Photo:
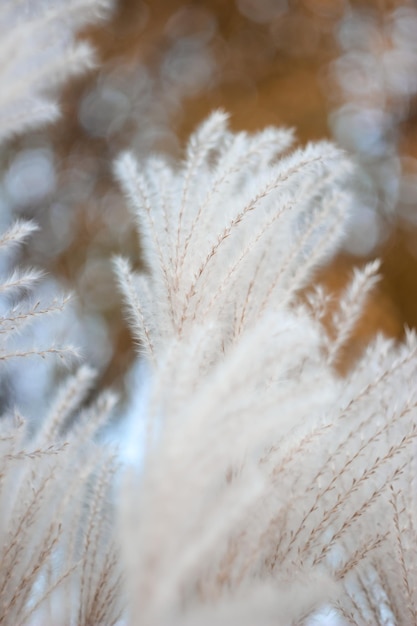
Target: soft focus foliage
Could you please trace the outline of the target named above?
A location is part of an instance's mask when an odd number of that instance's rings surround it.
[[[291,151],[292,132],[271,127],[255,134],[230,132],[225,113],[216,111],[193,133],[180,162],[149,155],[139,163],[130,152],[116,160],[116,174],[137,222],[146,268],[136,275],[123,257],[114,261],[120,287],[147,373],[142,412],[144,436],[136,445],[144,451],[139,467],[118,468],[115,450],[100,436],[114,409],[117,398],[110,392],[94,395],[96,372],[83,365],[59,387],[50,406],[33,424],[5,405],[0,422],[0,625],[25,626],[38,624],[170,626],[303,624],[322,620],[326,610],[337,624],[408,625],[417,621],[415,566],[416,518],[414,486],[417,392],[415,388],[417,339],[411,331],[401,346],[378,336],[345,378],[339,378],[335,371],[377,279],[378,261],[357,270],[336,304],[321,286],[311,287],[315,271],[330,259],[342,245],[355,204],[355,171],[343,152],[325,141]],[[43,47],[59,17],[73,28],[84,20],[81,9],[96,11],[103,3],[76,0],[65,4],[29,3],[1,5],[0,18],[11,32],[3,41],[4,84],[4,137],[52,118],[56,111],[38,93],[56,82],[54,74],[63,62],[70,73],[81,70],[90,57],[83,45],[70,46],[69,57]],[[42,275],[30,268],[6,273],[0,288],[0,364],[4,381],[9,363],[55,356],[72,361],[76,351],[58,343],[45,346],[15,344],[16,336],[37,321],[62,311],[68,298],[56,296],[44,304],[31,298]],[[31,221],[18,220],[0,236],[0,254],[9,255],[37,229]],[[252,2],[240,1],[238,10],[263,22],[275,10],[266,1],[257,17]],[[40,35],[40,58],[27,58],[26,35]],[[9,103],[24,112],[19,123],[7,116]],[[8,54],[16,46],[22,57]],[[33,95],[38,106],[26,106]]]
[[[346,0],[243,0],[239,1],[201,0],[197,3],[184,0],[119,0],[109,21],[87,31],[95,47],[96,69],[76,81],[61,95],[66,118],[53,126],[33,131],[9,143],[0,160],[0,220],[5,228],[16,216],[32,217],[41,227],[25,253],[32,263],[45,269],[55,280],[78,292],[73,336],[89,360],[100,372],[104,385],[114,381],[126,390],[124,375],[133,357],[132,343],[116,300],[112,297],[114,283],[109,266],[114,253],[134,256],[137,252],[121,194],[111,174],[113,158],[122,150],[131,149],[141,158],[156,150],[178,158],[182,141],[212,108],[222,107],[231,112],[232,128],[257,130],[268,124],[294,126],[303,141],[334,135],[339,144],[359,157],[361,170],[356,182],[360,194],[342,247],[357,256],[367,256],[389,236],[399,217],[406,217],[408,229],[414,220],[415,158],[413,147],[414,22],[416,9],[410,1],[400,0],[390,3],[362,0],[354,3]],[[387,248],[376,249],[386,267],[379,291],[387,293],[388,306],[378,306],[386,317],[377,324],[395,337],[401,335],[403,322],[414,324],[417,314],[412,308],[408,285],[398,287],[405,274],[396,266],[404,256],[415,254],[414,227],[395,259],[386,260]],[[68,26],[84,20],[79,1],[67,17],[59,1],[41,5],[61,11],[61,18],[54,21],[53,49],[72,49]],[[28,404],[41,402],[33,390],[27,389]],[[25,2],[11,4],[16,17]],[[29,17],[38,3],[31,2]],[[39,40],[32,36],[33,50]],[[88,17],[95,12],[89,3]]]
[[[376,281],[377,262],[358,270],[331,315],[326,294],[319,288],[300,297],[312,274],[339,246],[350,215],[352,170],[342,153],[328,144],[316,144],[278,158],[291,145],[290,133],[271,129],[252,135],[228,132],[225,115],[217,111],[190,138],[183,163],[173,168],[156,157],[138,165],[129,153],[118,160],[116,170],[139,225],[148,272],[136,277],[125,261],[118,260],[116,266],[128,313],[151,370],[150,392],[145,416],[147,436],[144,461],[136,488],[133,476],[126,484],[123,541],[132,600],[131,624],[301,623],[313,612],[332,605],[343,623],[406,624],[415,608],[411,548],[415,512],[410,497],[417,398],[414,388],[416,340],[412,333],[398,350],[380,336],[345,380],[338,380],[333,371]],[[326,331],[320,321],[330,316]]]
[[[0,584],[0,623],[6,626],[25,626],[41,622],[53,624],[116,624],[122,612],[118,552],[112,531],[114,525],[110,489],[116,466],[114,451],[95,444],[95,434],[108,419],[115,403],[114,395],[108,392],[87,407],[86,402],[96,379],[95,372],[85,365],[62,386],[48,412],[39,418],[37,425],[25,421],[16,410],[8,409],[3,401],[0,429],[0,535],[1,553]],[[106,5],[102,2],[38,3],[2,2],[0,10],[0,24],[3,36],[0,48],[1,66],[0,139],[53,119],[58,109],[45,92],[67,75],[81,71],[93,61],[89,46],[73,42],[73,29]],[[59,344],[30,345],[31,325],[63,311],[68,299],[57,294],[48,303],[31,297],[42,277],[42,272],[30,268],[14,271],[4,277],[0,287],[0,358],[2,387],[13,363],[56,356],[67,363],[79,358],[75,348]],[[38,229],[32,221],[17,220],[0,237],[1,268],[11,267],[18,247]],[[25,371],[36,378],[37,367]],[[33,45],[39,46],[39,55],[33,54]],[[20,365],[21,383],[25,370]]]
[[[117,550],[112,534],[112,510],[109,494],[112,479],[116,466],[113,452],[94,443],[95,432],[107,421],[115,402],[113,394],[105,394],[87,409],[79,412],[95,381],[95,374],[89,367],[81,367],[73,378],[69,379],[58,393],[47,415],[43,415],[36,428],[13,410],[3,412],[0,423],[0,539],[1,547],[0,590],[0,624],[13,626],[32,624],[34,619],[53,624],[65,623],[84,624],[115,623],[121,613],[120,578],[117,566]],[[58,296],[46,305],[28,298],[40,277],[39,272],[27,270],[14,272],[1,283],[2,310],[0,317],[0,350],[1,376],[4,381],[9,363],[24,358],[42,358],[57,356],[66,361],[79,358],[73,348],[55,345],[14,348],[14,337],[40,319],[62,312],[67,300]],[[17,222],[0,237],[0,253],[5,255],[24,241],[36,229],[31,222]],[[70,426],[77,415],[76,426]]]
[[[3,89],[0,99],[0,140],[4,140],[14,133],[33,126],[37,126],[55,120],[59,112],[57,106],[47,93],[70,75],[77,74],[94,64],[94,56],[92,50],[86,43],[75,42],[74,31],[109,8],[109,0],[84,0],[80,2],[76,0],[50,2],[44,1],[32,2],[28,0],[4,0],[0,9],[0,30],[2,34],[0,49],[1,80],[8,89]]]

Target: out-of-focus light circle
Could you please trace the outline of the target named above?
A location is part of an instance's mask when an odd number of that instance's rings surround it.
[[[348,229],[344,243],[344,249],[351,254],[358,256],[366,256],[371,254],[380,241],[381,233],[381,219],[377,211],[366,206],[359,206],[352,214]]]
[[[288,8],[288,0],[237,0],[236,3],[241,14],[253,21],[259,23],[266,23],[276,18],[286,12]]]
[[[100,315],[87,315],[82,318],[77,339],[83,351],[88,357],[88,363],[100,370],[104,369],[112,355],[112,346],[108,328]]]
[[[186,39],[198,45],[204,45],[210,42],[216,32],[217,28],[216,20],[211,12],[201,7],[196,7],[189,5],[179,9],[168,21],[165,30],[168,36],[174,41],[180,39]]]
[[[107,85],[100,85],[89,91],[82,99],[79,109],[79,119],[81,124],[90,135],[97,137],[105,137],[118,130],[123,126],[130,112],[130,104],[129,99],[126,94]]]
[[[76,226],[75,224],[74,211],[68,206],[59,202],[57,202],[51,205],[49,216],[49,226],[52,234],[51,241],[48,246],[44,245],[44,249],[48,252],[50,256],[61,253],[64,250],[69,246],[73,238]]]
[[[392,49],[383,54],[382,63],[385,73],[385,81],[388,89],[393,95],[410,96],[417,92],[417,50]]]
[[[375,163],[373,174],[373,177],[379,189],[379,198],[381,205],[381,209],[386,213],[392,213],[394,210],[398,201],[399,187],[401,175],[401,168],[399,158],[394,152],[391,156],[387,156],[379,162]]]
[[[330,124],[337,141],[343,146],[353,152],[357,152],[364,156],[373,157],[383,156],[389,152],[389,143],[387,139],[387,133],[391,125],[390,117],[383,111],[379,109],[362,108],[351,104],[347,104],[339,109],[330,116]]]
[[[392,13],[391,36],[393,43],[397,48],[401,48],[417,50],[417,10],[410,7],[399,7]]]
[[[342,20],[339,26],[337,36],[342,49],[346,51],[353,50],[358,51],[362,50],[369,51],[371,43],[382,42],[382,35],[371,14],[359,11],[347,14],[347,17]]]
[[[12,221],[12,213],[10,203],[6,197],[4,191],[2,187],[0,187],[0,228],[1,232],[5,231]]]
[[[178,41],[173,45],[164,60],[161,69],[161,74],[165,83],[177,88],[181,89],[183,94],[190,95],[197,93],[209,83],[214,73],[215,65],[213,58],[209,50],[205,47],[197,48],[186,38]]]
[[[401,163],[402,175],[400,179],[399,190],[399,205],[398,210],[401,217],[415,225],[417,224],[417,159],[410,157],[401,158]]]
[[[331,69],[338,83],[347,95],[353,97],[364,95],[368,97],[372,94],[383,92],[383,77],[380,63],[371,55],[365,52],[350,51],[340,57],[332,64]]]
[[[7,194],[12,203],[17,207],[25,207],[39,203],[54,190],[56,181],[54,162],[52,151],[46,148],[39,148],[37,149],[25,149],[18,153],[12,162],[6,173],[4,180],[4,187]]]

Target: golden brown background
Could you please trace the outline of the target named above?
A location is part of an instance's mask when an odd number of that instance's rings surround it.
[[[113,281],[109,261],[112,254],[123,253],[139,266],[141,254],[132,223],[112,176],[112,161],[119,152],[132,146],[141,158],[154,149],[177,157],[188,134],[215,106],[230,111],[232,128],[253,131],[271,124],[295,127],[299,142],[333,137],[328,117],[346,98],[329,70],[342,53],[337,34],[343,20],[355,10],[365,23],[369,15],[375,31],[373,45],[381,55],[393,45],[386,27],[396,9],[415,10],[414,2],[349,2],[345,0],[236,0],[151,0],[119,0],[111,18],[81,34],[92,41],[99,57],[97,70],[67,87],[62,96],[63,120],[57,124],[49,141],[58,164],[56,191],[51,191],[36,216],[44,228],[32,258],[77,292],[80,317],[89,316],[90,324],[101,323],[110,343],[105,357],[97,356],[103,384],[118,382],[133,358],[131,337],[123,320],[122,306]],[[405,220],[395,211],[383,216],[385,235],[367,256],[382,258],[381,281],[350,348],[353,356],[377,329],[400,338],[405,324],[412,327],[417,325],[417,232],[412,219]],[[416,101],[413,92],[405,104],[388,96],[384,106],[389,115],[395,109],[395,139],[388,145],[395,147],[395,158],[411,164],[417,155]],[[320,278],[335,292],[344,285],[353,266],[363,264],[368,257],[344,253],[320,273]],[[66,232],[70,233],[52,253],[50,245],[64,220],[70,224]],[[30,146],[42,146],[43,134],[38,132],[29,141]],[[364,85],[361,102],[373,97]],[[408,211],[414,212],[414,198],[408,198]],[[32,208],[22,207],[19,212],[33,214]],[[16,140],[13,151],[22,147]]]

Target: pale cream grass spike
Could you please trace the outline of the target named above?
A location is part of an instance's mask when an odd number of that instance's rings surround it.
[[[117,399],[108,391],[86,406],[96,373],[84,366],[65,383],[35,433],[16,413],[4,415],[0,423],[0,625],[11,626],[43,624],[155,626],[257,624],[304,624],[324,606],[334,606],[343,623],[409,626],[417,621],[415,559],[416,528],[415,481],[417,339],[411,331],[401,346],[378,336],[344,380],[333,372],[378,275],[377,262],[356,272],[334,311],[322,289],[300,297],[317,267],[327,261],[340,245],[349,218],[353,173],[345,154],[326,142],[289,152],[293,132],[271,128],[256,134],[230,132],[224,112],[215,112],[190,138],[183,162],[173,167],[157,155],[138,165],[130,154],[120,158],[115,169],[139,224],[148,271],[136,277],[124,259],[115,264],[135,334],[151,369],[146,450],[139,477],[130,471],[120,492],[114,498],[116,463],[113,451],[97,442],[97,432],[108,420]],[[44,95],[65,65],[66,76],[91,64],[90,49],[72,42],[64,55],[59,36],[40,56],[29,52],[69,25],[70,32],[104,4],[98,0],[36,3],[6,0],[0,8],[0,26],[6,34],[0,46],[0,80],[9,85],[0,99],[0,137],[56,117],[56,109]],[[1,318],[1,361],[28,355],[66,354],[56,347],[13,350],[14,335],[37,318],[63,310],[66,297],[44,306],[25,297],[41,277],[34,269],[12,273],[1,290],[6,306]],[[19,221],[0,238],[0,252],[23,242],[35,226]],[[330,333],[321,328],[321,320],[331,317]],[[115,520],[114,499],[120,507]]]
[[[129,153],[119,159],[116,170],[136,215],[145,246],[145,258],[152,271],[150,278],[136,277],[140,306],[132,307],[136,317],[143,317],[142,344],[151,353],[158,349],[158,343],[183,334],[208,319],[224,320],[230,340],[267,308],[283,307],[307,281],[314,267],[323,262],[337,246],[344,229],[347,206],[351,200],[343,190],[349,180],[350,167],[339,150],[328,144],[314,144],[277,161],[277,156],[291,145],[292,133],[271,128],[253,137],[245,133],[232,134],[226,130],[226,115],[216,111],[190,141],[189,157],[178,176],[155,158],[141,165],[140,171]],[[120,262],[119,274],[123,290],[130,291],[127,266]],[[256,275],[256,296],[250,297]],[[215,138],[206,142],[209,128]]]
[[[113,533],[114,524],[110,494],[116,466],[113,451],[94,443],[96,431],[107,422],[115,404],[115,394],[105,393],[92,405],[80,411],[95,381],[96,373],[84,365],[59,391],[57,399],[33,435],[33,427],[16,415],[3,414],[0,424],[0,562],[0,624],[7,626],[27,626],[33,623],[63,624],[74,623],[86,626],[104,621],[115,625],[123,611],[118,552]],[[18,351],[9,346],[17,331],[40,318],[63,310],[67,298],[55,299],[50,306],[20,298],[22,287],[26,291],[36,286],[38,275],[32,271],[16,274],[22,279],[7,279],[1,291],[6,300],[12,284],[15,292],[12,306],[0,315],[0,360],[3,368],[9,359],[20,357],[57,355],[64,359],[73,358],[74,350],[70,347],[25,348]],[[33,231],[32,225],[21,222],[13,225],[0,239],[0,252],[20,243]],[[75,424],[70,426],[69,421],[78,415]]]
[[[60,624],[72,623],[85,624],[101,623],[95,621],[95,615],[103,614],[110,624],[116,623],[121,613],[119,586],[120,576],[115,560],[116,549],[112,536],[112,522],[108,497],[108,490],[114,467],[110,454],[90,443],[80,443],[77,437],[69,434],[58,444],[51,445],[46,441],[37,442],[34,449],[28,441],[27,426],[23,423],[17,425],[4,417],[1,426],[0,444],[2,449],[0,497],[2,514],[0,527],[1,545],[0,596],[1,600],[0,623],[11,626],[25,625],[33,623]]]
[[[413,460],[417,430],[416,337],[410,332],[400,347],[378,336],[346,378],[340,379],[333,370],[377,280],[378,261],[356,270],[335,311],[323,289],[300,297],[316,269],[337,250],[347,225],[352,201],[353,172],[344,154],[326,142],[283,155],[291,145],[292,133],[270,129],[258,134],[230,133],[224,113],[215,112],[190,139],[183,162],[174,168],[157,155],[137,164],[131,154],[122,155],[115,168],[138,224],[147,268],[140,276],[132,273],[126,260],[117,259],[116,269],[134,332],[151,367],[151,386],[146,418],[148,425],[146,454],[140,480],[131,475],[125,486],[122,536],[131,604],[130,624],[152,626],[179,624],[299,624],[325,605],[336,607],[342,623],[407,625],[415,622],[414,576],[415,558],[404,546],[413,544],[415,521],[412,472],[407,470]],[[330,336],[320,324],[331,315]]]
[[[59,109],[55,99],[57,88],[68,78],[94,67],[96,63],[94,52],[89,44],[75,39],[76,31],[89,22],[108,15],[112,4],[111,0],[56,0],[52,2],[45,0],[2,0],[0,7],[0,82],[2,86],[0,98],[0,142],[16,133],[54,121],[59,115]]]
[[[0,625],[5,626],[30,626],[41,623],[59,625],[117,624],[123,611],[118,552],[114,534],[113,508],[110,496],[116,465],[113,451],[95,443],[96,433],[108,419],[115,403],[114,394],[106,393],[93,404],[81,410],[95,381],[95,372],[83,366],[65,385],[37,430],[12,410],[2,414],[0,423]],[[92,66],[94,57],[89,45],[74,40],[75,30],[91,19],[104,14],[110,4],[101,0],[77,0],[49,2],[25,0],[3,0],[0,7],[0,80],[2,87],[0,99],[0,140],[56,118],[59,110],[52,98],[56,85],[66,77]],[[68,362],[78,358],[78,352],[70,346],[15,347],[16,336],[39,319],[62,311],[70,298],[57,296],[46,304],[29,298],[42,276],[36,269],[14,271],[0,286],[2,305],[0,317],[0,364],[3,374],[9,361],[17,358],[57,356]],[[32,222],[17,220],[0,238],[0,253],[4,256],[23,243],[38,228]],[[75,427],[68,423],[75,419]]]
[[[42,277],[42,273],[37,270],[31,268],[24,270],[14,270],[0,285],[0,296],[2,300],[2,305],[6,307],[5,312],[0,313],[0,362],[3,367],[8,361],[27,356],[37,356],[43,358],[52,355],[59,357],[63,361],[69,363],[79,359],[78,349],[70,345],[66,346],[49,345],[45,347],[35,346],[21,348],[14,345],[15,339],[22,331],[26,327],[38,319],[62,311],[70,297],[55,298],[51,303],[43,305],[38,301],[32,302],[29,297]],[[7,254],[12,247],[22,244],[29,235],[36,229],[31,222],[17,221],[0,238],[0,254]]]

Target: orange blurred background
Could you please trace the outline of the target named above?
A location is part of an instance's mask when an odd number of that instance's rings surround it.
[[[111,19],[81,34],[93,41],[99,60],[97,70],[67,87],[62,96],[63,118],[51,132],[38,132],[12,143],[7,159],[6,190],[13,201],[13,212],[35,218],[43,227],[30,252],[30,261],[45,269],[78,294],[77,311],[83,327],[86,358],[100,368],[102,385],[119,383],[133,359],[132,343],[111,271],[111,256],[117,252],[129,257],[135,266],[140,266],[140,247],[127,211],[112,174],[112,161],[123,149],[132,148],[141,159],[154,150],[177,157],[188,134],[214,108],[221,107],[230,112],[232,128],[253,131],[272,124],[295,127],[299,142],[325,138],[337,140],[358,163],[358,207],[342,253],[317,277],[336,293],[346,282],[353,267],[377,256],[382,259],[381,281],[350,346],[351,358],[378,329],[393,337],[401,337],[404,325],[417,326],[417,139],[417,6],[412,2],[324,0],[118,0]],[[13,190],[13,172],[45,181],[36,202],[29,202]]]

